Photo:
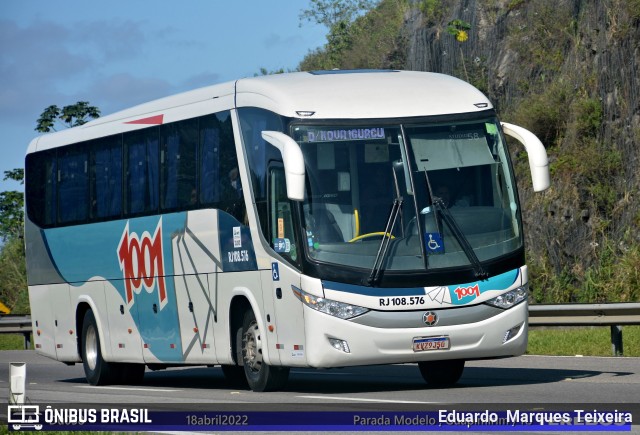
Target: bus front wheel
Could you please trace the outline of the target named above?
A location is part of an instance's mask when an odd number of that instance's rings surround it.
[[[288,379],[289,371],[289,367],[276,367],[268,365],[263,359],[263,346],[265,342],[254,314],[252,310],[247,310],[244,315],[242,331],[242,352],[244,372],[249,386],[252,390],[257,392],[274,391],[284,386]]]
[[[463,372],[465,364],[465,360],[443,360],[441,361],[432,361],[420,362],[418,363],[421,375],[429,386],[438,387],[446,387],[454,385],[460,378]]]
[[[97,324],[93,312],[90,310],[86,312],[83,322],[81,344],[81,350],[84,370],[87,381],[92,385],[103,385],[112,383],[116,380],[117,376],[115,365],[104,360],[101,353],[100,340]]]

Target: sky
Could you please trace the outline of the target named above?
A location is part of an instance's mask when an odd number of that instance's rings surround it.
[[[181,92],[257,74],[260,70],[295,69],[307,53],[325,44],[326,28],[317,24],[299,21],[299,12],[310,7],[310,0],[113,0],[97,2],[70,0],[59,2],[48,0],[0,0],[0,133],[0,191],[24,189],[18,183],[1,181],[5,171],[24,167],[24,156],[29,142],[39,134],[35,129],[37,119],[46,107],[54,104],[61,107],[85,100],[99,108],[103,116],[148,101]]]

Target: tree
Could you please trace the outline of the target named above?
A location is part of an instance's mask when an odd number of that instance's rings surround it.
[[[0,238],[3,242],[0,252],[0,286],[1,292],[0,301],[8,306],[13,312],[22,313],[28,313],[28,302],[24,245],[23,238],[24,216],[24,196],[22,192],[16,191],[5,191],[0,193]],[[11,179],[23,184],[24,174],[24,169],[16,169],[4,172],[4,181]]]
[[[341,23],[347,24],[352,22],[357,16],[370,10],[378,3],[378,0],[311,0],[311,9],[302,10],[299,16],[300,22],[305,21],[314,22],[326,26],[330,31],[335,26]]]
[[[358,17],[376,7],[380,0],[311,0],[311,8],[302,11],[299,16],[300,22],[307,21],[326,26],[329,31],[327,35],[327,43],[324,49],[317,51],[314,55],[323,69],[341,68],[340,61],[341,55],[351,47],[354,36],[357,30],[353,24]]]
[[[3,243],[0,249],[0,299],[16,313],[28,313],[29,309],[28,301],[25,256],[25,248],[23,239],[24,217],[24,193],[17,191],[5,191],[0,193],[0,239]],[[75,104],[65,106],[61,109],[54,105],[47,107],[42,113],[37,121],[36,131],[45,133],[56,130],[55,125],[59,123],[66,127],[73,127],[81,125],[100,116],[100,112],[98,108],[84,101],[80,101]],[[4,172],[4,181],[13,180],[24,184],[24,169],[19,168]]]
[[[24,196],[22,192],[16,191],[5,191],[0,193],[0,239],[4,242],[15,237],[22,238],[24,222]],[[24,169],[15,169],[10,171],[5,171],[3,181],[12,180],[20,182],[20,185],[24,183]]]
[[[35,130],[44,133],[52,131],[57,131],[55,127],[57,122],[61,122],[66,127],[73,127],[85,124],[87,121],[100,117],[100,110],[94,106],[90,106],[88,102],[79,100],[76,104],[64,106],[61,110],[57,105],[51,105],[44,110],[37,121],[37,125]]]

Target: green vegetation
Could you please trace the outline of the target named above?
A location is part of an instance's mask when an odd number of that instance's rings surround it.
[[[27,286],[24,238],[23,234],[24,222],[24,193],[17,191],[5,191],[0,193],[0,240],[4,243],[0,247],[0,301],[10,309],[12,314],[29,314],[29,306]],[[98,108],[84,101],[80,101],[75,104],[65,106],[61,109],[54,105],[47,107],[39,117],[35,130],[42,133],[55,131],[57,126],[72,127],[81,125],[100,116],[100,112]],[[4,173],[4,180],[13,180],[24,184],[24,169],[18,168]]]
[[[544,194],[534,194],[530,187],[528,160],[521,146],[512,150],[522,205],[533,301],[537,303],[581,302],[640,302],[640,170],[640,128],[637,66],[638,26],[640,18],[640,0],[618,0],[574,3],[551,0],[521,1],[474,0],[464,7],[458,2],[439,0],[311,0],[309,9],[302,11],[299,18],[326,26],[328,43],[307,54],[297,69],[405,68],[418,65],[436,65],[442,73],[456,75],[471,82],[493,100],[502,120],[524,126],[536,134],[547,147],[553,186]],[[22,240],[22,197],[20,192],[0,192],[0,236],[5,241],[0,254],[0,299],[17,313],[27,311]],[[78,125],[100,115],[98,109],[83,101],[63,108],[48,106],[38,120],[38,131],[49,131],[58,126]],[[6,177],[22,180],[21,170],[5,172]],[[440,62],[422,62],[436,56]],[[259,74],[281,73],[262,69]]]
[[[47,107],[42,113],[37,121],[36,131],[45,133],[57,130],[56,125],[62,123],[65,128],[73,127],[85,124],[87,121],[100,117],[100,110],[94,106],[90,106],[88,102],[80,101],[74,104],[65,106],[61,109],[54,105]]]
[[[24,314],[29,313],[29,305],[27,287],[24,245],[23,239],[18,237],[8,240],[0,251],[0,271],[2,291],[0,299],[6,306],[10,308],[13,314]]]
[[[24,350],[24,336],[21,334],[0,334],[0,351],[9,350]],[[33,350],[33,340],[31,348]]]
[[[421,0],[418,4],[418,8],[422,13],[427,24],[429,25],[433,25],[437,24],[443,20],[445,11],[443,7],[442,0]]]
[[[529,341],[527,354],[534,355],[547,355],[570,356],[578,355],[589,356],[613,356],[610,341],[610,327],[583,327],[573,328],[530,328],[529,333]],[[640,357],[640,326],[624,326],[622,330],[623,342],[623,355],[629,357]]]
[[[640,0],[615,0],[599,9],[586,6],[576,9],[568,3],[545,0],[534,2],[511,0],[505,9],[492,0],[475,0],[476,15],[453,3],[440,0],[422,0],[412,3],[405,0],[349,1],[341,11],[332,0],[319,0],[305,16],[328,27],[327,44],[308,54],[298,69],[400,68],[424,63],[406,56],[433,56],[438,52],[452,60],[430,63],[442,67],[439,72],[455,75],[471,83],[495,100],[501,118],[525,127],[535,133],[548,148],[553,187],[543,194],[531,193],[528,158],[522,147],[512,149],[522,202],[533,301],[537,303],[584,302],[632,302],[640,300],[638,277],[640,264],[640,212],[634,202],[640,191],[628,178],[638,171],[625,162],[634,161],[629,154],[640,140],[640,128],[635,124],[625,128],[626,118],[617,127],[610,119],[623,116],[621,111],[638,107],[638,102],[625,101],[631,94],[608,76],[621,68],[610,64],[594,70],[595,55],[615,44],[621,47],[634,46],[632,27],[637,24]],[[602,37],[602,22],[605,18],[616,41]],[[408,52],[409,38],[418,36],[425,39],[413,41],[412,53]],[[418,17],[419,22],[407,23],[406,17]],[[427,32],[416,31],[418,26],[427,27]],[[610,95],[602,94],[606,87]]]
[[[365,15],[360,15],[366,8],[359,10],[349,15],[346,19],[342,19],[332,22],[328,20],[316,20],[320,23],[327,25],[329,32],[327,36],[327,44],[306,55],[299,66],[299,70],[375,68],[403,68],[406,60],[406,39],[402,32],[404,17],[408,4],[406,0],[382,0],[373,8],[374,2],[369,2],[367,8],[371,8]]]

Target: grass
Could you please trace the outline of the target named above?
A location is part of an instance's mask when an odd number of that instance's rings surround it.
[[[606,326],[596,327],[536,328],[530,328],[527,355],[555,355],[572,356],[576,355],[591,356],[612,356],[610,327]],[[623,348],[623,356],[634,357],[640,357],[640,325],[622,326]]]
[[[600,327],[581,327],[547,328],[535,327],[529,329],[529,342],[527,354],[534,355],[554,355],[571,356],[575,355],[592,356],[612,356],[610,336],[610,326]],[[622,332],[624,356],[635,357],[640,357],[640,325],[623,326]],[[0,350],[22,350],[24,341],[22,334],[0,334]]]
[[[0,334],[0,351],[5,350],[24,350],[24,336],[21,334]],[[33,340],[31,340],[31,349],[33,349]]]

